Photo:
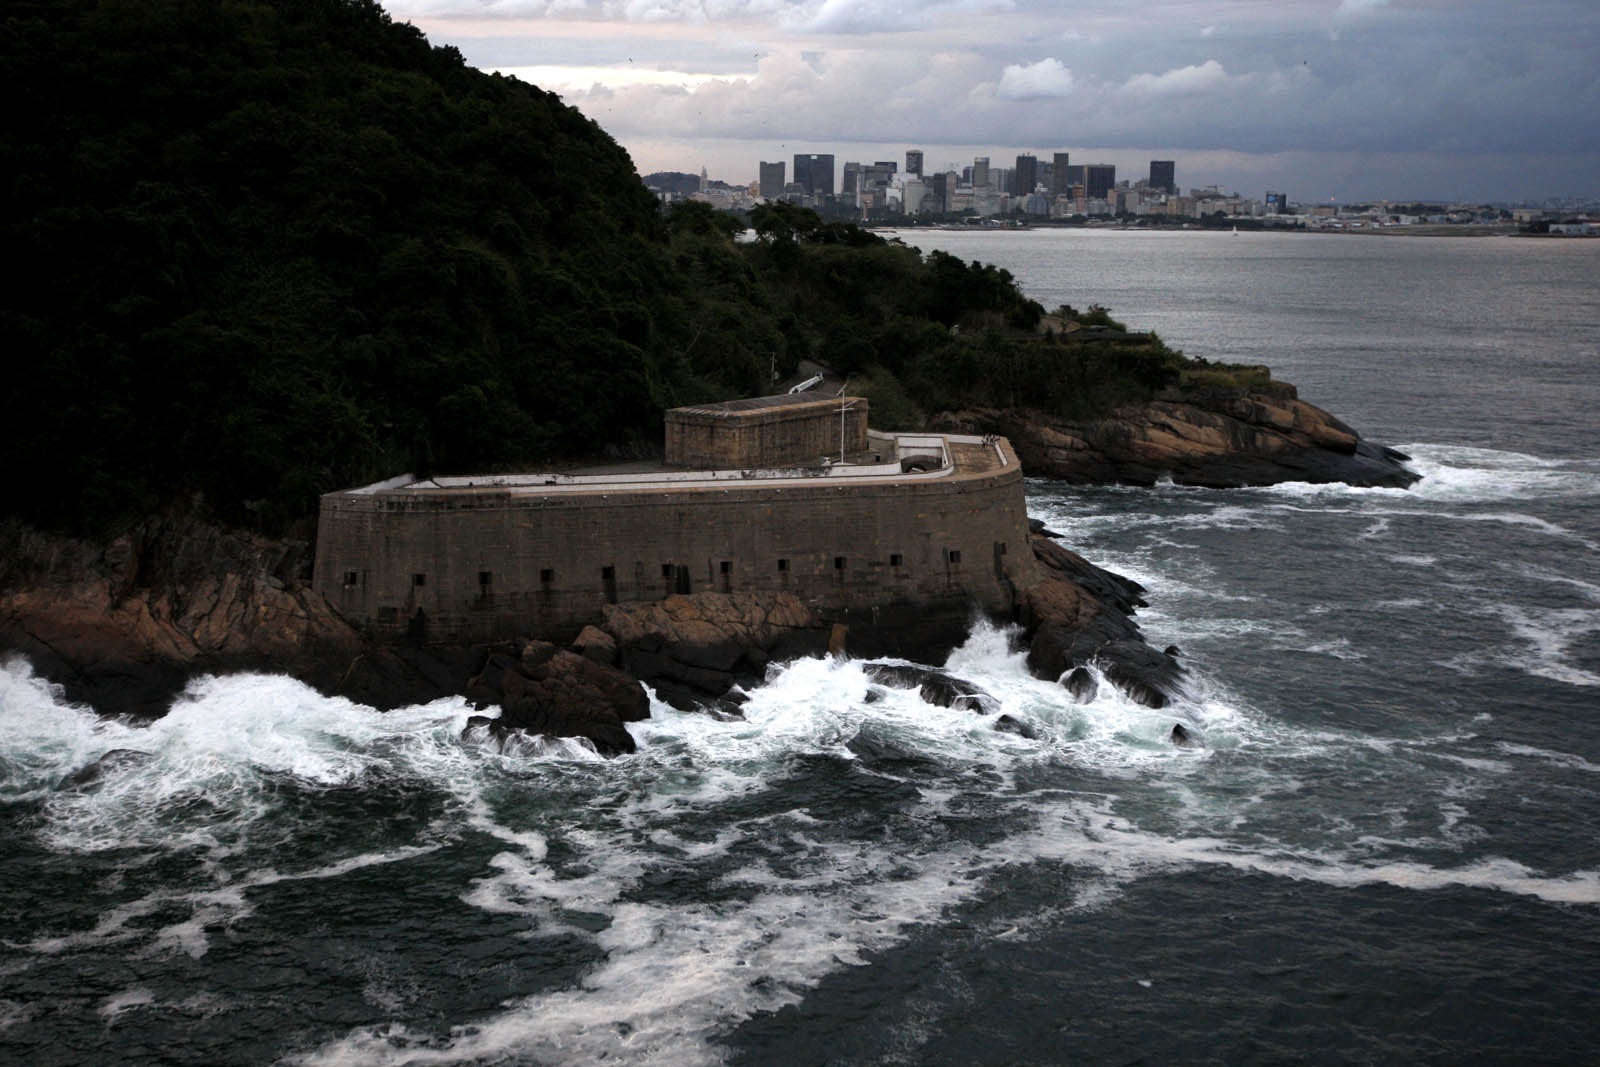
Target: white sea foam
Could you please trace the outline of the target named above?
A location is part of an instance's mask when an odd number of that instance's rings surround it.
[[[309,870],[282,873],[268,867],[253,871],[221,887],[198,890],[156,889],[139,898],[110,908],[98,916],[95,926],[89,930],[36,939],[23,946],[31,952],[49,955],[75,951],[96,950],[130,942],[149,946],[148,951],[158,954],[182,953],[198,959],[209,950],[209,931],[233,925],[253,914],[255,908],[248,897],[251,890],[290,881],[335,879],[363,868],[402,861],[434,851],[437,846],[419,846],[353,856]],[[188,912],[185,919],[159,927],[152,935],[141,920],[177,909]]]
[[[640,752],[606,762],[558,745],[514,755],[456,741],[468,713],[459,701],[383,715],[264,676],[198,681],[168,719],[147,727],[109,726],[67,707],[27,676],[12,675],[5,710],[12,736],[57,753],[41,783],[118,746],[150,755],[81,791],[49,798],[40,835],[64,850],[192,848],[208,857],[211,886],[161,886],[103,911],[90,928],[17,946],[30,954],[108,951],[203,956],[218,933],[249,919],[269,896],[256,891],[286,879],[335,878],[365,866],[401,863],[438,843],[361,852],[306,870],[277,870],[257,840],[256,826],[273,821],[274,782],[285,776],[309,788],[356,786],[375,774],[416,774],[450,796],[438,840],[479,832],[501,843],[485,866],[463,875],[460,898],[470,907],[530,920],[529,937],[581,936],[603,955],[573,986],[512,1001],[473,1023],[428,1033],[385,1020],[407,1000],[392,976],[368,976],[361,995],[377,1014],[371,1024],[292,1058],[298,1063],[719,1062],[718,1037],[750,1015],[795,1003],[828,974],[862,963],[978,895],[1006,867],[1047,862],[1074,868],[1060,908],[1107,907],[1128,883],[1150,874],[1211,864],[1347,888],[1381,883],[1423,890],[1465,885],[1589,905],[1600,901],[1595,872],[1548,875],[1493,857],[1450,869],[1407,860],[1401,851],[1459,847],[1474,834],[1469,790],[1443,799],[1433,828],[1416,830],[1392,812],[1393,833],[1364,831],[1334,811],[1298,845],[1282,841],[1275,814],[1297,806],[1330,752],[1356,752],[1366,773],[1398,773],[1452,740],[1382,738],[1285,726],[1201,673],[1177,707],[1158,711],[1135,704],[1104,680],[1094,701],[1074,705],[1059,685],[1030,677],[1007,632],[979,626],[946,669],[981,686],[1039,735],[1034,740],[995,730],[996,715],[929,706],[915,690],[874,686],[860,662],[809,659],[776,670],[733,723],[652,704],[652,719],[632,726]],[[815,810],[762,808],[809,759],[868,765],[875,780],[900,782],[924,835],[842,837]],[[943,819],[966,816],[975,797],[996,812],[981,849],[942,831]],[[662,902],[642,890],[661,878],[699,879],[716,890],[705,900]],[[1493,762],[1446,752],[1460,781],[1503,775]],[[1173,721],[1182,721],[1205,742],[1196,750],[1166,743]],[[189,800],[210,805],[202,827],[170,809]],[[141,1006],[133,993],[105,1004],[108,1019]],[[529,792],[556,797],[535,811],[524,803]]]
[[[584,977],[579,987],[523,999],[496,1015],[440,1037],[389,1023],[363,1029],[288,1061],[299,1064],[439,1064],[510,1058],[531,1063],[611,1062],[692,1064],[722,1062],[715,1035],[743,1018],[798,1002],[806,989],[840,967],[861,965],[869,952],[901,940],[909,927],[936,919],[943,910],[975,893],[974,855],[965,848],[928,856],[908,856],[863,841],[855,846],[835,846],[828,867],[809,878],[773,880],[761,867],[735,871],[726,881],[763,887],[753,897],[729,905],[620,903],[609,910],[610,925],[597,937],[607,959]]]
[[[1600,687],[1600,674],[1573,664],[1571,653],[1574,644],[1600,632],[1600,608],[1539,609],[1529,606],[1501,604],[1494,609],[1522,645],[1523,654],[1506,656],[1508,664],[1538,676],[1573,686]]]
[[[0,999],[0,1034],[27,1024],[42,1007],[37,1001],[28,1003],[5,999]]]
[[[141,986],[125,990],[106,999],[99,1008],[99,1014],[109,1021],[128,1011],[149,1006],[155,1003],[156,998],[153,992],[147,988]]]
[[[1407,446],[1414,458],[1411,465],[1424,477],[1411,491],[1427,500],[1475,502],[1522,499],[1532,497],[1582,497],[1600,494],[1600,468],[1592,461],[1553,460],[1517,452],[1444,445]]]
[[[1496,747],[1506,754],[1531,758],[1588,773],[1600,773],[1600,765],[1576,755],[1508,742],[1497,742]]]
[[[0,800],[14,801],[40,798],[54,791],[62,778],[116,747],[121,747],[131,731],[120,723],[104,720],[88,709],[65,704],[60,689],[37,677],[25,658],[13,656],[0,665]]]

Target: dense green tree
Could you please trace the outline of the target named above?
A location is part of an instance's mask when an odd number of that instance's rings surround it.
[[[1157,344],[1073,344],[1039,331],[1042,312],[1002,269],[916,251],[785,202],[759,206],[748,216],[755,240],[742,240],[743,221],[690,201],[663,211],[622,150],[594,124],[541,89],[474,70],[368,0],[11,0],[0,13],[0,85],[9,107],[0,136],[0,243],[9,281],[0,298],[0,347],[10,355],[10,409],[0,431],[12,478],[10,510],[45,525],[101,530],[177,499],[203,498],[221,518],[275,530],[309,520],[321,492],[392,474],[502,469],[659,437],[661,410],[675,404],[760,394],[810,356],[856,376],[885,418],[903,428],[944,407],[1025,402],[1083,411],[1171,386],[1183,361]]]

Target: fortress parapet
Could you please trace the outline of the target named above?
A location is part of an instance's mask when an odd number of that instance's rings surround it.
[[[836,447],[844,407],[846,463],[818,452],[796,434],[767,450],[729,446],[747,464],[711,469],[580,475],[545,473],[387,481],[322,497],[314,583],[346,617],[379,634],[424,630],[429,637],[480,640],[527,634],[569,635],[600,618],[603,605],[700,592],[792,592],[830,617],[915,605],[1009,615],[1015,596],[1013,568],[1029,557],[1021,468],[1006,440],[955,435],[868,433],[862,417],[857,436],[841,400],[804,397],[750,408],[766,414],[798,407],[797,423],[828,424]],[[806,462],[781,461],[791,447],[805,450]]]

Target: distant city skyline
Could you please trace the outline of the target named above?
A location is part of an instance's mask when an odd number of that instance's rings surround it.
[[[561,95],[626,147],[640,171],[708,171],[732,183],[754,180],[759,161],[813,153],[869,162],[921,148],[929,171],[984,155],[1007,167],[1016,154],[1060,151],[1132,174],[1153,159],[1178,159],[1180,187],[1219,185],[1254,195],[1280,189],[1301,203],[1374,200],[1517,201],[1600,196],[1600,8],[1584,0],[1530,0],[1514,5],[1476,0],[1154,0],[1134,7],[1050,0],[571,0],[388,0],[391,16],[417,25],[437,45],[453,45],[475,66],[512,75]]]

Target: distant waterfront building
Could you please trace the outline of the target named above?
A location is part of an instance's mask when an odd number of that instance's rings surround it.
[[[1018,197],[1026,197],[1033,193],[1038,180],[1038,162],[1035,156],[1031,154],[1017,155],[1011,188],[1014,195]]]
[[[1084,167],[1084,182],[1087,197],[1092,200],[1106,200],[1116,183],[1115,166],[1108,164],[1091,164]]]
[[[841,191],[841,195],[850,196],[858,195],[861,187],[860,182],[860,176],[862,165],[857,161],[846,161],[843,165],[843,173]]]
[[[784,161],[771,162],[761,161],[759,167],[759,195],[766,199],[773,200],[782,196],[786,181],[786,165]]]
[[[1050,191],[1053,196],[1058,196],[1066,194],[1071,184],[1070,173],[1069,152],[1055,152],[1053,156],[1051,171]]]
[[[1115,188],[1108,193],[1107,201],[1114,214],[1138,214],[1143,201],[1141,190],[1124,184]]]
[[[835,197],[835,157],[831,154],[796,154],[793,158],[794,170],[793,179],[806,189],[808,194],[818,201]]]
[[[921,213],[928,190],[928,185],[919,177],[908,176],[902,187],[902,202],[901,209],[904,214],[912,215]]]
[[[990,186],[990,162],[988,157],[975,157],[972,171],[972,185],[975,189]]]
[[[1175,161],[1169,160],[1151,160],[1150,164],[1148,184],[1153,188],[1163,189],[1170,195],[1177,195],[1177,186],[1175,180]]]
[[[924,163],[924,153],[920,150],[906,150],[906,174],[910,176],[921,177],[923,173]]]
[[[1074,186],[1085,186],[1085,176],[1086,166],[1081,163],[1076,165],[1068,165],[1063,168],[1065,173],[1062,183],[1063,192],[1070,193]]]
[[[887,206],[888,191],[898,167],[896,163],[891,161],[878,161],[868,165],[862,166],[859,171],[857,191],[858,201],[863,208]]]
[[[1287,199],[1284,193],[1267,191],[1264,196],[1266,214],[1271,215],[1288,214],[1288,209]]]

